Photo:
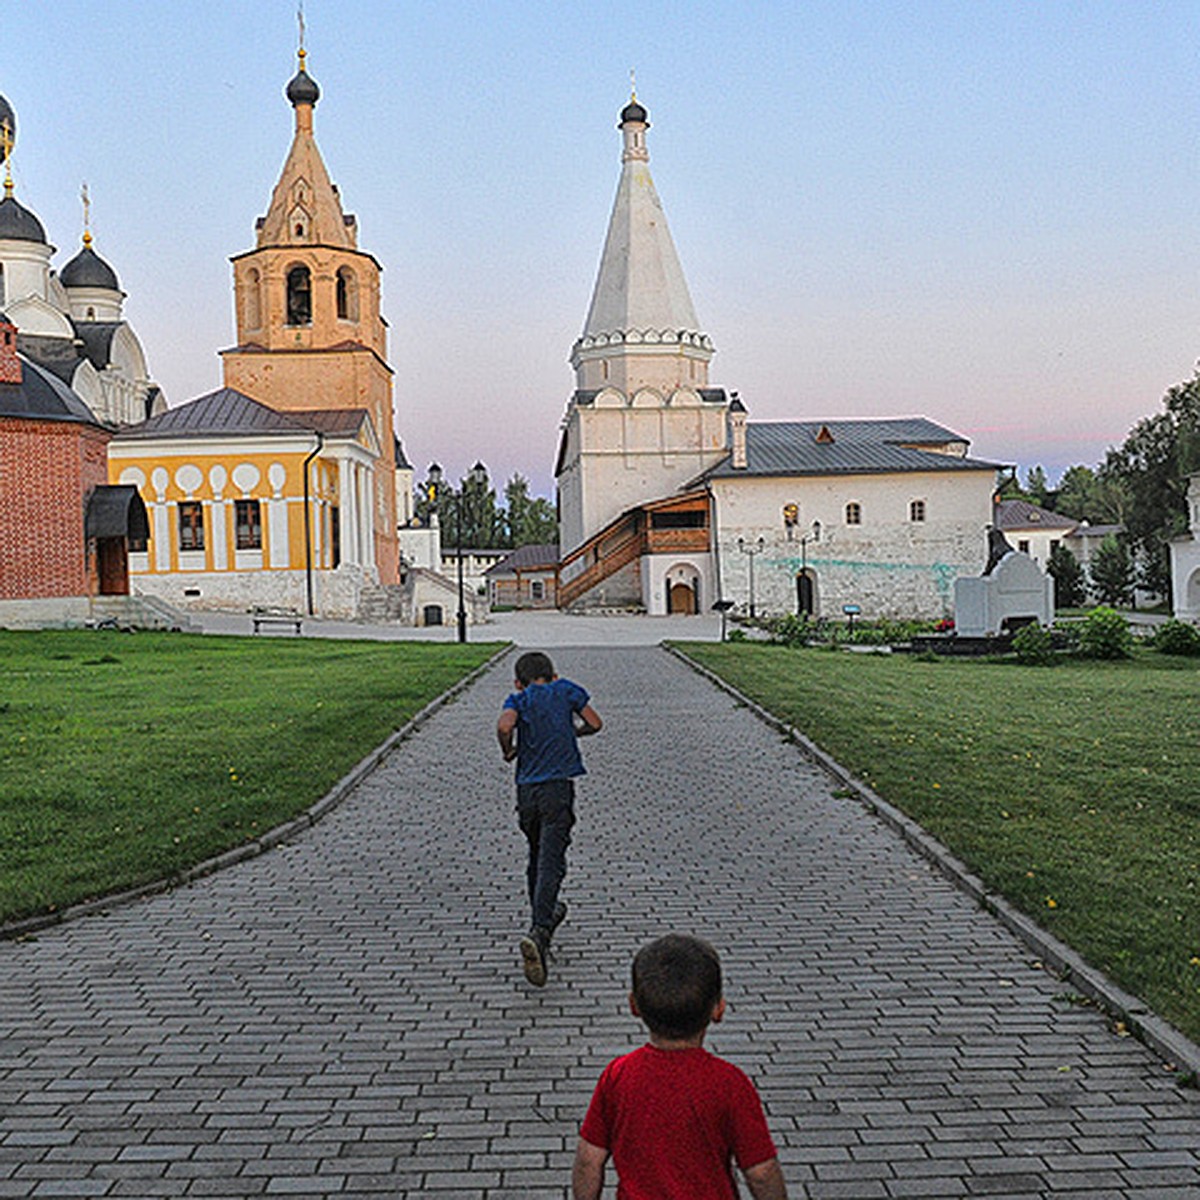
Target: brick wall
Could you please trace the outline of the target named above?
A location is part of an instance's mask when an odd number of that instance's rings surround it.
[[[88,595],[97,592],[94,555],[89,555],[84,536],[85,501],[92,488],[107,483],[106,446],[111,434],[99,428],[83,424],[0,417],[0,599],[37,598]]]

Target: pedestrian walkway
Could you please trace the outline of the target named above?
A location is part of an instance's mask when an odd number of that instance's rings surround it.
[[[544,990],[524,983],[515,947],[524,917],[522,839],[515,825],[509,769],[501,763],[491,730],[511,677],[510,657],[406,740],[344,804],[296,841],[184,889],[0,946],[0,1196],[419,1197],[441,1200],[562,1200],[581,1114],[603,1063],[641,1040],[626,1004],[629,958],[642,941],[673,928],[707,935],[724,953],[729,1011],[709,1045],[747,1069],[761,1089],[793,1197],[974,1197],[1175,1200],[1200,1196],[1200,1093],[1180,1090],[1162,1063],[1070,997],[996,921],[967,900],[748,710],[657,647],[556,651],[556,667],[589,686],[606,730],[590,742],[565,897],[571,905]]]

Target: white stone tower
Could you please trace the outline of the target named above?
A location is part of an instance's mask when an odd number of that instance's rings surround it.
[[[583,332],[573,347],[570,361],[576,372],[576,388],[565,417],[556,472],[560,509],[560,549],[565,556],[634,505],[666,497],[717,461],[726,451],[725,392],[708,388],[708,366],[713,354],[712,342],[701,329],[649,169],[646,143],[647,111],[634,96],[622,112],[619,125],[623,138],[622,169],[594,290]]]

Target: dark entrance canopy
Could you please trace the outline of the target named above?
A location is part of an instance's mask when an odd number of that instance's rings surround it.
[[[145,541],[149,536],[148,516],[137,487],[130,485],[100,485],[94,489],[87,503],[85,526],[86,538],[126,538]]]

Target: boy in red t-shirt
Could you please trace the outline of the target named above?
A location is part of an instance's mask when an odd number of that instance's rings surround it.
[[[600,1078],[582,1127],[572,1175],[573,1200],[600,1200],[606,1163],[611,1154],[618,1177],[617,1200],[736,1200],[738,1194],[732,1167],[736,1160],[755,1200],[786,1200],[786,1187],[755,1086],[741,1070],[702,1049],[709,1022],[719,1022],[725,1013],[719,956],[713,947],[696,937],[669,934],[643,947],[633,960],[630,1008],[650,1029],[650,1044],[610,1062]]]

